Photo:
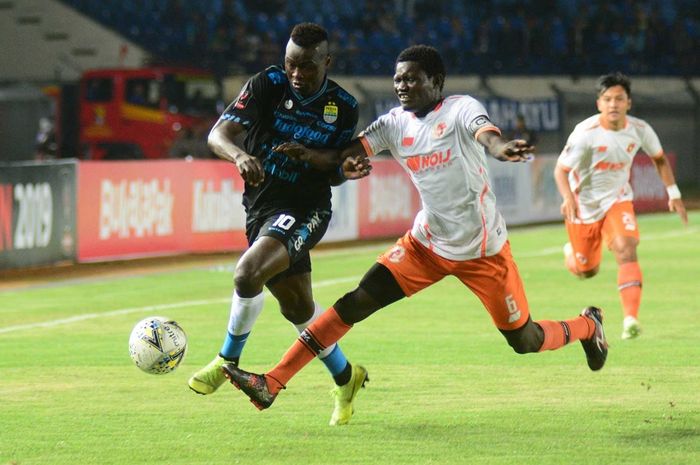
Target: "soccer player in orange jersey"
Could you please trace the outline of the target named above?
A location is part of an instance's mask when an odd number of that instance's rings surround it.
[[[676,211],[685,225],[689,220],[669,162],[652,127],[644,121],[627,114],[631,107],[631,86],[629,78],[619,73],[604,75],[599,79],[597,105],[599,113],[584,120],[576,126],[560,156],[554,172],[556,183],[563,200],[561,207],[570,241],[564,248],[566,266],[574,274],[582,278],[592,278],[599,270],[603,241],[612,252],[618,264],[618,285],[624,314],[622,339],[636,338],[641,331],[638,315],[641,300],[642,274],[637,258],[637,246],[639,242],[639,233],[632,203],[633,195],[629,180],[633,158],[640,149],[650,156],[668,192],[670,211]]]
[[[276,367],[264,375],[245,372],[232,363],[224,365],[223,370],[232,383],[244,391],[259,409],[269,407],[288,381],[323,349],[335,343],[356,324],[376,311],[426,288],[450,275],[455,276],[480,299],[495,325],[516,353],[528,353],[558,349],[570,342],[581,340],[590,369],[599,371],[605,363],[607,351],[600,308],[586,307],[580,315],[564,321],[538,320],[531,319],[523,284],[511,253],[504,220],[497,208],[486,165],[486,151],[501,161],[518,162],[528,159],[533,148],[523,140],[505,140],[490,119],[482,104],[468,95],[442,96],[445,70],[440,54],[432,47],[417,45],[404,50],[397,58],[394,77],[394,87],[400,106],[381,116],[343,150],[324,149],[314,150],[295,144],[284,144],[277,149],[326,170],[353,155],[372,155],[387,149],[406,171],[420,194],[423,208],[417,215],[412,228],[378,259],[361,280],[357,288],[341,298],[304,331]],[[439,163],[425,163],[434,158]]]

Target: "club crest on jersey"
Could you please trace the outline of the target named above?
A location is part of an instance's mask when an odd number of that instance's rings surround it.
[[[432,137],[435,139],[441,138],[444,134],[447,127],[446,123],[441,121],[436,124],[433,128],[432,133]]]
[[[326,123],[333,123],[337,120],[338,116],[338,107],[332,102],[330,102],[324,107],[323,118]]]
[[[290,99],[289,99],[284,102],[284,107],[288,110],[292,108],[293,106],[293,101]]]

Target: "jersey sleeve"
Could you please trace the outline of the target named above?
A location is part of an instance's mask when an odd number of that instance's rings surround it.
[[[468,104],[464,105],[459,114],[460,120],[466,129],[469,135],[475,139],[482,133],[486,131],[494,131],[500,135],[501,131],[496,125],[492,123],[485,108],[480,102],[475,99],[471,99]]]
[[[567,168],[572,169],[578,165],[583,158],[586,151],[586,147],[581,132],[576,128],[570,135],[565,146],[559,156],[557,163]]]
[[[368,156],[374,155],[384,150],[390,150],[395,144],[400,135],[398,129],[395,118],[390,114],[386,114],[381,116],[373,122],[363,131],[358,136],[363,145]]]
[[[347,112],[347,116],[343,118],[343,122],[337,141],[336,146],[341,147],[347,144],[352,138],[356,130],[359,117],[359,113],[358,104],[353,106],[348,106]]]
[[[274,83],[272,78],[269,74],[272,70],[267,70],[250,78],[242,88],[235,100],[229,105],[221,115],[220,120],[231,121],[243,125],[247,130],[267,111],[272,111],[268,109],[270,102],[270,97]]]
[[[652,158],[657,158],[663,154],[663,149],[658,136],[653,129],[649,124],[644,124],[642,129],[641,140],[641,147],[647,155]]]

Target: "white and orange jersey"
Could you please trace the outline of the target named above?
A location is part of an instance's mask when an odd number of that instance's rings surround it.
[[[558,159],[558,164],[569,171],[568,178],[570,187],[575,196],[579,210],[579,223],[591,223],[601,220],[614,203],[634,199],[629,180],[633,159],[640,148],[652,158],[663,156],[663,150],[658,137],[650,125],[638,118],[627,115],[625,128],[616,131],[605,129],[601,123],[599,115],[594,115],[579,123],[569,137],[567,143]]]
[[[484,107],[470,96],[453,96],[447,98],[426,116],[420,117],[399,107],[380,117],[359,135],[368,156],[387,149],[407,172],[420,194],[423,207],[416,216],[411,233],[417,240],[440,256],[452,260],[465,260],[494,255],[500,251],[507,238],[505,222],[496,207],[496,199],[490,186],[484,147],[475,138],[484,131],[500,131],[490,121]]]

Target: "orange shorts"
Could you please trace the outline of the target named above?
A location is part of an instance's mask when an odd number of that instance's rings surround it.
[[[612,241],[616,236],[623,236],[632,237],[639,241],[639,232],[632,202],[624,201],[613,205],[607,212],[604,218],[595,223],[587,224],[581,224],[566,222],[567,232],[575,254],[578,271],[588,271],[597,267],[601,261],[603,239],[609,249]]]
[[[526,323],[529,317],[529,309],[523,286],[517,267],[511,254],[509,242],[506,243],[498,254],[487,257],[461,261],[448,260],[434,253],[420,243],[408,231],[394,246],[379,257],[377,261],[388,268],[406,295],[410,296],[450,275],[457,277],[464,284],[479,298],[490,314],[494,323],[499,329],[508,330],[518,329]]]

